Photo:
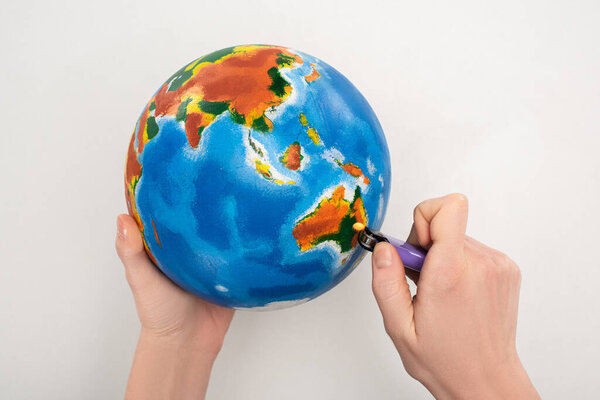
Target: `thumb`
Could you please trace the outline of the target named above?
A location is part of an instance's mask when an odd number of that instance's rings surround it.
[[[138,289],[154,284],[158,280],[165,279],[162,275],[150,260],[145,252],[142,237],[136,222],[130,215],[122,214],[117,217],[117,235],[115,244],[117,252],[124,265],[127,279],[134,292]]]
[[[372,258],[373,276],[372,286],[373,292],[383,317],[386,332],[393,338],[406,337],[414,333],[412,297],[405,276],[405,272],[403,264],[397,252],[391,244],[382,242],[377,244],[374,250]]]

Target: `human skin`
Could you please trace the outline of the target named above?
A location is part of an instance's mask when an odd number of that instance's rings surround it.
[[[414,213],[414,223],[407,241],[429,250],[420,275],[404,268],[394,247],[385,243],[377,244],[373,254],[373,291],[383,316],[384,325],[396,348],[408,373],[423,384],[438,399],[540,399],[519,359],[515,345],[516,326],[521,275],[518,267],[505,255],[484,245],[465,235],[469,202],[463,195],[453,194],[440,198],[426,200],[417,206]],[[126,399],[204,399],[213,363],[221,347],[234,311],[213,305],[185,292],[172,283],[147,258],[136,222],[126,214],[117,218],[118,229],[116,247],[125,267],[126,276],[132,290],[142,327],[126,392]],[[417,283],[417,296],[411,297],[405,273]]]
[[[452,194],[447,196],[423,201],[414,210],[414,223],[407,242],[429,250],[420,275],[408,270],[406,272],[417,284],[417,295],[412,297],[405,277],[405,270],[398,254],[390,244],[378,243],[372,256],[373,272],[372,288],[383,317],[384,325],[396,348],[408,373],[423,384],[437,399],[540,399],[518,357],[515,341],[521,275],[518,266],[507,256],[465,235],[469,203],[464,195]]]
[[[141,330],[125,395],[126,400],[181,399],[204,399],[213,363],[223,343],[224,337],[234,314],[234,310],[221,307],[207,302],[182,290],[161,273],[148,258],[144,250],[140,232],[133,218],[127,215],[120,215],[117,219],[116,249],[125,267],[125,274],[132,291],[141,325]]]

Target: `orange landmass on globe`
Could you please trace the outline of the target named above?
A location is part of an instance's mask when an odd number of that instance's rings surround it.
[[[366,185],[370,183],[370,181],[369,177],[364,174],[360,167],[350,162],[346,163],[342,163],[342,162],[336,159],[335,158],[335,162],[346,172],[351,175],[355,177],[363,177],[363,181]]]
[[[173,91],[173,79],[166,82],[148,104],[142,115],[138,135],[138,151],[142,152],[144,142],[149,140],[147,133],[147,119],[151,117],[185,115],[185,130],[190,146],[195,148],[199,143],[202,130],[210,125],[216,115],[209,111],[203,110],[201,104],[205,102],[214,109],[215,105],[224,105],[235,117],[236,122],[265,131],[272,131],[273,123],[265,116],[265,111],[282,103],[293,89],[279,74],[279,68],[292,67],[294,63],[304,63],[300,57],[281,47],[239,46],[216,60],[202,62],[202,57],[188,65],[180,75],[187,78],[183,82],[177,81],[178,87]]]
[[[159,264],[148,247],[144,234],[144,227],[136,207],[135,196],[135,190],[142,172],[142,168],[137,159],[137,154],[134,147],[135,143],[135,135],[133,135],[131,139],[127,155],[125,175],[125,193],[127,206],[129,214],[133,217],[137,224],[142,236],[145,250],[150,259],[157,265]],[[154,221],[152,221],[155,235],[158,243],[160,244],[154,225]]]
[[[158,233],[157,234],[155,223],[153,219],[151,220],[155,237],[156,240],[159,246],[162,247],[162,245],[159,238]]]
[[[357,222],[362,224],[366,226],[367,222],[367,218],[363,200],[361,197],[358,197],[351,206],[352,210],[351,211],[351,217],[354,217],[354,220],[353,224]],[[355,247],[358,242],[358,233],[353,230],[353,234],[351,242],[351,248]]]
[[[303,157],[301,154],[301,146],[299,142],[295,142],[288,146],[280,160],[284,165],[287,168],[291,170],[299,170]]]
[[[322,199],[314,210],[299,221],[291,232],[296,241],[301,251],[306,251],[323,242],[329,240],[336,241],[340,246],[343,253],[355,247],[357,243],[358,233],[352,229],[352,225],[357,222],[362,223],[366,225],[367,221],[366,214],[359,187],[356,188],[354,198],[352,202],[350,202],[344,198],[345,190],[344,186],[338,186],[333,192],[331,197]]]
[[[321,75],[315,68],[315,66],[313,63],[309,63],[312,68],[311,74],[304,76],[304,78],[307,83],[311,83],[317,80]]]
[[[144,247],[149,258],[158,266],[158,262],[151,252],[145,239],[144,232],[144,227],[136,207],[135,196],[135,190],[141,175],[142,168],[137,159],[137,154],[134,148],[135,134],[131,139],[127,156],[125,176],[125,193],[127,206],[129,214],[134,218],[142,235]],[[157,242],[160,244],[154,225],[154,221],[152,221]]]

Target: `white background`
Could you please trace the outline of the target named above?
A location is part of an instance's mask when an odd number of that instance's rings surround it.
[[[139,327],[132,299],[114,248],[115,217],[125,209],[122,178],[128,141],[138,115],[153,92],[176,70],[199,55],[234,44],[265,43],[285,45],[319,57],[343,72],[362,92],[380,117],[392,154],[393,179],[391,198],[383,231],[401,238],[408,234],[414,205],[427,198],[458,191],[470,197],[469,234],[509,254],[520,265],[523,275],[517,343],[521,358],[543,398],[597,398],[600,387],[600,264],[598,260],[600,185],[600,5],[597,1],[397,2],[308,1],[105,1],[87,2],[3,1],[0,8],[0,399],[115,399],[123,395]],[[430,399],[430,395],[404,372],[399,357],[385,334],[370,289],[370,266],[368,257],[351,276],[332,291],[307,304],[288,310],[264,313],[237,312],[214,369],[208,399]]]

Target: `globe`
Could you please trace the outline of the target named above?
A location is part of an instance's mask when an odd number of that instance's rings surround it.
[[[284,47],[265,45],[242,45],[219,50],[194,60],[172,75],[148,101],[137,122],[128,149],[125,178],[126,199],[129,212],[140,228],[147,254],[164,274],[183,289],[213,303],[232,308],[273,309],[303,303],[329,290],[345,278],[359,263],[366,252],[357,243],[357,233],[351,228],[356,221],[377,230],[382,225],[390,190],[390,159],[385,137],[375,114],[363,96],[342,74],[321,60],[307,54]]]

